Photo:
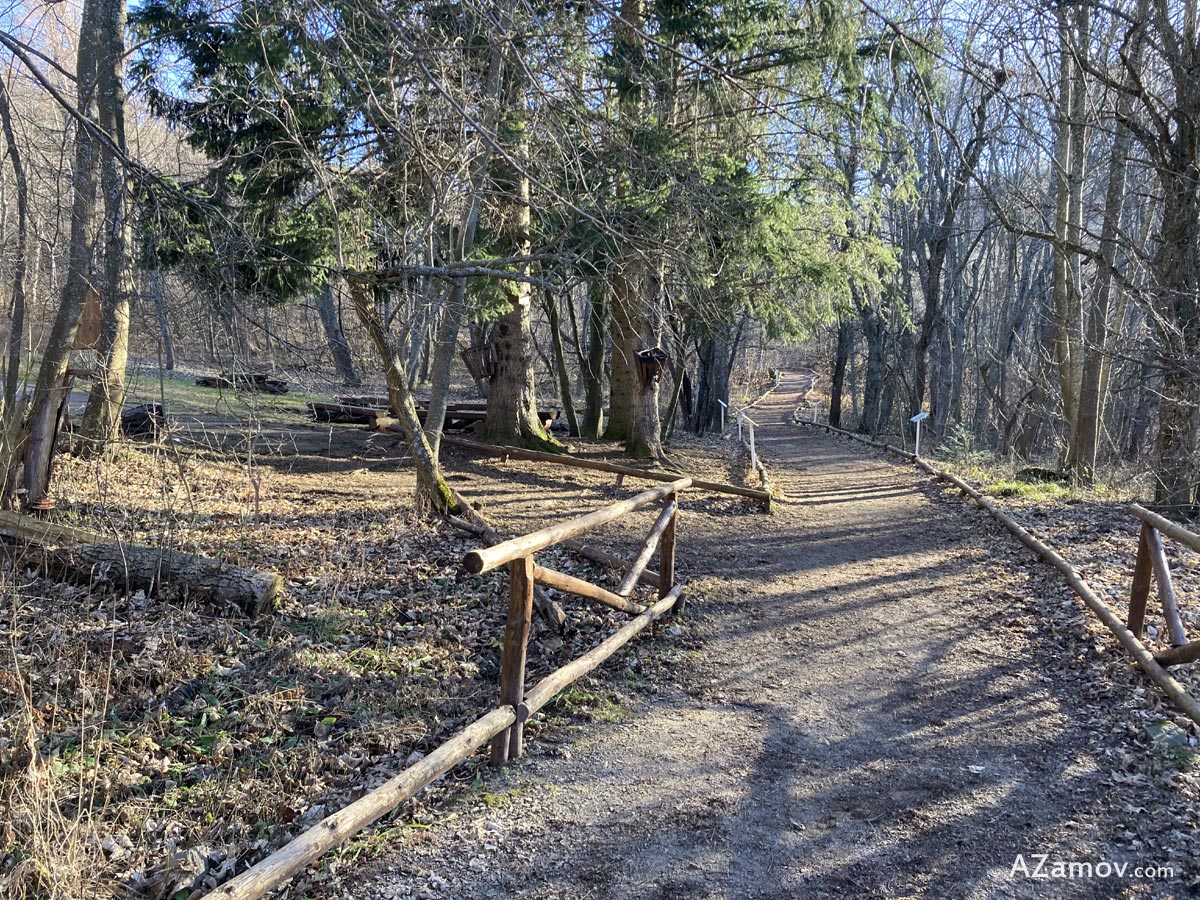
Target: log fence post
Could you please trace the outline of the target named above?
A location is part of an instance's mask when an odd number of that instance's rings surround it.
[[[500,690],[500,703],[518,710],[524,698],[524,686],[527,650],[534,597],[534,559],[531,554],[510,561],[508,565],[510,577],[509,605],[501,667]],[[496,767],[521,756],[523,751],[523,722],[519,720],[492,739],[491,764]]]
[[[1147,532],[1153,527],[1144,522],[1140,530],[1127,619],[1127,627],[1139,639],[1144,631],[1145,616],[1153,569]]]

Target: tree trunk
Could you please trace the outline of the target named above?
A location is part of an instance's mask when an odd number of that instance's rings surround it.
[[[61,300],[44,351],[27,421],[23,452],[25,504],[32,505],[43,499],[48,491],[50,468],[56,440],[63,389],[73,343],[88,291],[93,288],[89,281],[93,261],[96,191],[97,143],[87,128],[76,125],[72,179],[73,191],[68,269]],[[80,31],[76,75],[78,112],[94,119],[102,5],[113,0],[85,0]],[[15,485],[10,481],[7,486],[10,491]]]
[[[886,364],[887,340],[887,327],[880,312],[869,306],[865,306],[859,311],[866,345],[866,370],[864,382],[864,395],[862,416],[857,428],[860,433],[876,435],[881,431],[883,424],[881,413],[882,407],[883,384]]]
[[[582,436],[599,437],[603,429],[604,377],[606,350],[607,306],[605,299],[605,285],[603,279],[594,276],[589,282],[589,301],[585,364],[583,368],[584,382],[584,413],[581,429]]]
[[[1053,249],[1053,286],[1055,309],[1053,332],[1061,395],[1065,442],[1063,460],[1069,467],[1077,455],[1074,443],[1077,427],[1083,364],[1083,321],[1079,254],[1072,247],[1079,245],[1082,234],[1084,172],[1086,160],[1086,132],[1084,118],[1086,112],[1087,90],[1078,56],[1089,52],[1090,32],[1090,13],[1086,5],[1064,5],[1057,8],[1060,49],[1057,143],[1055,157],[1055,232],[1058,240]]]
[[[828,416],[830,426],[840,428],[843,402],[843,389],[847,364],[853,344],[853,323],[846,317],[841,317],[838,324],[835,355],[833,363],[830,406]]]
[[[147,274],[151,294],[155,309],[163,357],[163,364],[166,371],[173,371],[176,365],[174,345],[167,314],[160,273],[157,267],[152,265]]]
[[[104,211],[103,233],[104,243],[103,287],[104,310],[98,366],[82,420],[81,431],[87,440],[81,445],[85,454],[105,452],[120,436],[120,418],[124,400],[130,324],[130,304],[133,287],[129,268],[130,216],[126,201],[128,186],[123,162],[106,149],[100,156],[100,172]],[[104,0],[104,19],[100,24],[104,49],[99,60],[97,109],[100,127],[123,152],[126,146],[124,126],[125,100],[123,85],[125,7],[124,0]]]
[[[355,370],[351,350],[338,319],[334,298],[333,283],[330,279],[316,298],[315,303],[335,369],[346,386],[357,386],[362,383]]]
[[[17,209],[17,233],[11,280],[10,333],[8,342],[2,406],[3,428],[6,438],[18,414],[17,394],[19,389],[26,307],[25,282],[29,242],[28,213],[28,186],[20,147],[17,142],[12,124],[10,102],[5,78],[0,76],[0,124],[3,130],[8,157],[13,170]],[[5,456],[14,449],[6,443]],[[0,466],[7,466],[8,459],[0,460]]]
[[[632,439],[636,374],[635,353],[641,346],[631,307],[635,300],[635,292],[627,266],[635,265],[634,260],[621,260],[614,263],[610,271],[611,299],[610,320],[611,348],[611,365],[609,415],[605,426],[604,437],[610,440],[628,441]]]
[[[921,279],[925,304],[920,330],[914,348],[913,364],[914,372],[914,390],[910,396],[909,415],[914,416],[919,412],[924,401],[928,375],[928,352],[938,329],[945,327],[944,320],[942,285],[946,257],[959,209],[978,165],[986,138],[987,106],[1004,84],[1004,78],[996,77],[991,84],[985,86],[972,116],[973,133],[953,174],[952,187],[942,210],[940,221],[932,226],[926,242],[928,253]],[[938,411],[934,409],[931,413],[936,421]]]
[[[1115,272],[1117,261],[1117,244],[1121,223],[1121,212],[1125,195],[1126,162],[1130,149],[1130,134],[1119,111],[1110,158],[1109,175],[1100,243],[1102,270],[1097,273],[1097,281],[1088,315],[1074,439],[1071,444],[1075,455],[1068,461],[1073,475],[1082,484],[1089,485],[1094,482],[1100,431],[1103,420],[1107,363],[1109,352],[1110,318],[1114,291],[1119,289]],[[1123,95],[1118,101],[1128,116],[1128,99]]]
[[[561,323],[557,305],[557,298],[551,289],[545,288],[544,297],[551,332],[552,348],[560,391],[560,399],[570,435],[576,437],[580,436],[580,429],[571,394],[571,380],[567,366],[561,331]],[[567,302],[571,302],[568,294]]]

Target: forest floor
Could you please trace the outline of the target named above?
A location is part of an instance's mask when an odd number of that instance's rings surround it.
[[[525,760],[486,780],[486,794],[470,796],[345,884],[330,883],[320,897],[734,898],[739,897],[1186,897],[1200,889],[1193,728],[1164,711],[1118,646],[1090,621],[1065,586],[980,512],[903,465],[791,423],[806,383],[791,375],[757,410],[758,446],[782,495],[775,514],[731,524],[684,512],[679,551],[683,577],[706,599],[688,608],[702,647],[674,666],[667,681],[645,688],[609,726],[561,726],[537,734]],[[1091,864],[1092,877],[1053,877],[1056,865]],[[631,670],[652,650],[638,648],[615,665]],[[1169,878],[1134,870],[1170,866]]]
[[[1200,874],[1194,728],[1174,715],[1059,579],[974,508],[904,465],[790,422],[807,384],[791,376],[756,409],[760,449],[781,496],[771,516],[738,499],[689,491],[683,502],[677,572],[688,585],[687,615],[637,641],[529,723],[529,757],[498,775],[476,758],[294,881],[282,894],[291,898],[504,897],[1193,897]],[[43,578],[19,556],[0,557],[0,589],[12,601],[0,625],[7,656],[0,681],[0,896],[192,898],[397,771],[494,704],[507,589],[503,575],[465,576],[460,561],[475,539],[411,514],[412,474],[395,436],[306,423],[284,404],[238,427],[214,409],[211,429],[188,418],[173,444],[129,445],[111,462],[61,458],[56,475],[56,516],[136,542],[160,542],[284,574],[289,588],[276,613],[251,621],[183,596],[127,594],[101,583],[84,589]],[[637,491],[594,472],[484,459],[447,447],[444,457],[452,482],[506,533],[527,532]],[[1074,561],[1114,604],[1128,588],[1136,529],[1118,507],[1011,499],[1003,502]],[[558,633],[535,618],[528,677],[533,681],[599,642],[623,616],[563,597],[569,624]],[[671,457],[698,477],[755,484],[728,441],[679,439]],[[1131,864],[1127,875],[1059,881],[1013,876],[1019,854],[1032,873],[1043,853],[1048,863]],[[649,510],[596,536],[598,544],[628,555],[652,522]],[[1184,610],[1200,611],[1190,578],[1197,560],[1172,548]],[[547,564],[595,579],[606,577],[565,554]],[[1170,879],[1133,878],[1136,866],[1173,866]],[[583,443],[580,454],[616,454],[615,445]]]

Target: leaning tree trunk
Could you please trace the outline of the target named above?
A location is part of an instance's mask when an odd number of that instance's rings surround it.
[[[68,255],[68,270],[59,307],[46,343],[26,423],[22,458],[23,466],[24,503],[28,506],[39,503],[48,493],[51,461],[53,455],[71,350],[87,296],[93,261],[95,223],[97,142],[87,127],[76,124],[72,184],[71,234]],[[78,112],[91,119],[95,109],[99,47],[99,23],[105,14],[102,8],[115,0],[85,0],[81,24],[76,75]],[[7,479],[6,495],[15,487],[14,480]]]
[[[382,361],[388,386],[390,407],[396,414],[416,468],[417,480],[416,504],[420,508],[429,507],[439,512],[452,512],[458,510],[453,495],[442,474],[437,458],[427,440],[418,416],[410,387],[406,379],[404,361],[393,344],[374,302],[372,285],[364,280],[350,281],[350,292],[358,318],[366,329]]]

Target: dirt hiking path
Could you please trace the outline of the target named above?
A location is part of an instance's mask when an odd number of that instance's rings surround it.
[[[684,517],[680,529],[680,573],[711,599],[689,610],[706,638],[702,651],[682,665],[675,685],[662,685],[621,720],[533,741],[529,758],[488,782],[486,804],[477,797],[370,868],[345,897],[719,898],[1191,896],[1183,871],[1173,883],[1099,878],[1046,881],[1011,875],[1017,855],[1048,854],[1050,861],[1164,863],[1130,837],[1101,756],[1110,724],[1088,707],[1081,680],[1055,670],[1055,642],[1038,627],[1035,605],[996,588],[1012,575],[1005,539],[914,471],[791,422],[807,381],[795,374],[755,409],[759,450],[783,496],[775,515],[743,518],[710,531]],[[633,654],[655,652],[648,642],[608,664],[634,668]],[[1126,801],[1148,804],[1132,787]]]

